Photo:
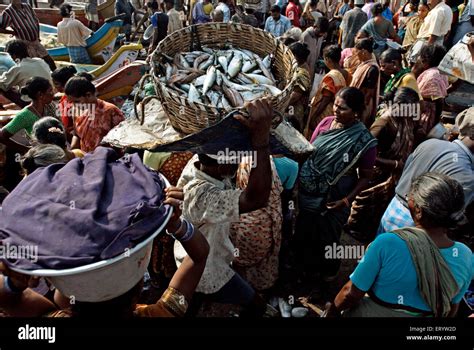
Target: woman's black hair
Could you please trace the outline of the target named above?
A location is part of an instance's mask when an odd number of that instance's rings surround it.
[[[81,72],[76,74],[77,77],[82,77],[86,79],[91,82],[95,79],[94,78],[90,73],[85,72]]]
[[[63,86],[65,86],[68,80],[72,78],[77,72],[76,68],[73,66],[66,66],[56,69],[51,75],[52,79],[57,82]]]
[[[71,5],[66,3],[60,6],[60,14],[63,18],[66,17],[70,17],[72,10],[73,9]]]
[[[85,97],[88,93],[95,94],[96,90],[94,84],[86,78],[82,77],[72,77],[67,83],[65,87],[65,94],[69,96],[76,97],[76,98]]]
[[[395,103],[414,104],[420,102],[420,98],[419,93],[411,88],[405,87],[400,87],[395,90],[393,101]]]
[[[23,95],[27,95],[30,99],[35,100],[38,96],[41,93],[45,93],[48,89],[52,88],[50,81],[48,79],[41,77],[34,77],[29,79],[28,79],[24,86],[21,88],[20,93]]]
[[[359,114],[363,112],[365,108],[365,99],[364,95],[360,89],[353,87],[346,87],[338,91],[336,95],[343,99],[349,108],[350,108],[355,112],[353,113]]]
[[[464,191],[462,185],[454,179],[446,175],[432,172],[428,172],[415,179],[412,183],[410,191],[410,196],[413,200],[416,207],[420,209],[422,213],[422,223],[426,225],[441,227],[451,229],[456,228],[459,224],[465,220],[464,211]]]
[[[58,146],[62,148],[66,148],[66,137],[64,127],[62,123],[58,119],[51,117],[44,117],[35,122],[33,126],[32,135],[37,142],[41,144],[53,144]]]
[[[15,56],[21,59],[28,57],[29,57],[28,48],[26,44],[23,41],[14,39],[16,40],[12,40],[8,41],[5,47],[5,51],[11,56]]]
[[[355,48],[359,50],[366,50],[370,53],[373,53],[374,45],[374,41],[372,37],[368,37],[370,38],[363,38],[358,40],[355,45]]]
[[[431,68],[432,67],[437,67],[440,63],[446,54],[447,52],[445,48],[443,46],[439,45],[424,45],[421,49],[419,54],[419,58]]]
[[[375,17],[381,14],[384,10],[382,4],[378,3],[376,3],[371,9],[372,16]]]
[[[341,56],[342,49],[337,45],[331,45],[324,48],[323,53],[323,57],[328,59],[334,62],[339,63]]]
[[[291,44],[288,46],[298,61],[302,62],[306,62],[307,59],[310,53],[310,51],[305,43],[295,42]]]
[[[318,17],[315,22],[314,26],[317,26],[319,29],[321,33],[327,33],[329,29],[329,22],[328,18],[324,17]]]
[[[399,50],[391,48],[389,48],[382,53],[380,57],[380,61],[387,62],[392,62],[397,61],[395,62],[401,63],[403,59],[402,56],[401,52]]]

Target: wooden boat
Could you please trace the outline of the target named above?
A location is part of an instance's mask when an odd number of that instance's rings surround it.
[[[108,61],[112,56],[115,43],[123,23],[123,20],[113,20],[105,23],[90,37],[86,41],[87,45],[87,49],[94,64],[102,64]],[[69,61],[70,59],[68,51],[66,47],[62,46],[63,47],[53,48],[47,50],[50,56],[56,61]]]
[[[59,9],[55,8],[51,9],[48,3],[39,1],[39,8],[34,9],[40,23],[48,24],[54,26],[56,26],[62,19],[59,13]],[[106,0],[98,4],[97,10],[98,9],[100,24],[102,24],[104,20],[110,17],[114,16],[114,12],[115,0]],[[75,18],[79,20],[83,23],[87,25],[87,21],[84,8],[86,4],[83,2],[67,2],[72,5],[75,13]],[[9,5],[3,5],[3,3],[0,7],[0,11],[2,11]]]
[[[119,69],[132,63],[136,60],[138,56],[140,51],[144,47],[140,44],[129,44],[120,47],[107,62],[101,65],[74,64],[69,62],[63,61],[57,61],[56,64],[58,67],[67,66],[74,66],[78,72],[87,72],[91,74],[95,79],[99,79],[106,76]]]
[[[101,78],[94,80],[94,85],[96,86],[98,97],[104,100],[109,101],[116,97],[123,96],[128,96],[144,74],[146,74],[147,66],[146,62],[142,61],[137,61],[120,68],[109,74]]]

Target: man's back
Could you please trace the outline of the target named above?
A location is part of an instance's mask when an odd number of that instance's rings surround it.
[[[474,198],[474,155],[459,139],[452,142],[434,139],[430,139],[419,145],[413,153],[409,156],[402,175],[396,190],[397,198],[407,207],[406,196],[409,191],[412,181],[419,176],[427,172],[438,172],[452,177],[463,185],[466,204],[467,206]]]

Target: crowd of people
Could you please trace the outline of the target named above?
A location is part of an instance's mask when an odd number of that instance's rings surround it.
[[[137,305],[144,283],[130,283],[130,291],[105,302],[70,305],[59,289],[43,293],[36,287],[38,280],[9,270],[7,260],[0,266],[5,278],[0,281],[0,309],[12,316],[89,316],[102,312],[119,317],[198,315],[204,302],[239,305],[241,317],[276,316],[272,297],[304,296],[324,309],[323,317],[455,317],[462,308],[463,298],[473,287],[474,263],[472,252],[474,217],[474,106],[457,113],[452,130],[436,138],[432,130],[444,125],[445,99],[452,90],[454,82],[437,68],[449,49],[474,29],[474,0],[457,3],[453,0],[367,1],[277,0],[197,0],[186,3],[171,0],[133,3],[123,0],[115,2],[116,15],[124,15],[124,32],[128,41],[145,16],[154,28],[149,53],[169,34],[188,25],[212,22],[241,23],[260,28],[282,41],[291,51],[297,63],[286,119],[314,146],[310,155],[290,157],[272,153],[269,142],[273,111],[267,98],[246,104],[249,118],[236,117],[248,130],[254,154],[245,159],[222,159],[210,154],[144,152],[143,164],[166,177],[170,183],[165,202],[177,210],[167,227],[168,234],[156,237],[145,282],[164,293],[155,305]],[[102,139],[126,118],[117,106],[97,98],[92,77],[70,66],[57,69],[39,42],[38,21],[30,5],[14,0],[2,13],[1,30],[17,37],[6,45],[6,51],[17,64],[0,77],[1,93],[22,110],[0,130],[0,142],[7,147],[6,178],[1,193],[14,193],[17,184],[52,164],[84,163],[103,152]],[[58,39],[68,48],[72,63],[90,63],[84,40],[96,30],[96,20],[90,15],[89,28],[73,18],[68,3],[59,8],[63,21],[58,24]],[[365,256],[330,258],[327,251],[343,246],[348,241],[365,249]],[[352,260],[352,270],[342,272],[341,261]],[[474,35],[467,41],[474,63]],[[16,136],[23,131],[29,144],[20,143]],[[124,150],[114,149],[119,158]],[[63,95],[57,102],[55,92]]]

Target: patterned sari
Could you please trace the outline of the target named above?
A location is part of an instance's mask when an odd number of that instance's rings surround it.
[[[356,239],[363,242],[369,242],[373,240],[376,234],[378,226],[386,208],[393,197],[395,193],[395,186],[400,177],[402,169],[397,169],[391,172],[384,171],[381,167],[375,167],[375,174],[371,183],[371,187],[361,192],[356,198],[352,204],[351,212],[347,226],[347,232]],[[400,162],[405,162],[411,152],[413,151],[415,138],[414,134],[415,126],[415,121],[411,118],[393,118],[389,109],[375,122],[378,123],[385,121],[385,129],[395,134],[389,135],[394,138],[388,150],[379,149],[379,157]],[[387,137],[386,133],[383,137]]]
[[[380,70],[376,59],[371,59],[361,63],[356,70],[353,76],[350,86],[360,89],[363,85],[368,75],[369,71],[371,67],[376,67],[378,71],[378,79],[377,83],[375,87],[375,93],[367,105],[360,119],[362,121],[370,128],[371,122],[375,118],[377,106],[379,101],[380,81]]]
[[[282,234],[282,210],[281,195],[283,188],[275,168],[272,161],[272,187],[267,207],[249,213],[241,214],[239,222],[232,224],[230,232],[230,238],[239,253],[233,262],[234,267],[244,279],[248,281],[256,290],[264,290],[272,287],[278,278],[279,256]],[[243,189],[247,186],[251,169],[251,162],[241,162],[241,164],[237,172],[237,187]]]
[[[341,72],[337,70],[332,70],[324,76],[318,89],[310,104],[310,111],[304,131],[304,135],[309,139],[313,132],[315,127],[326,117],[333,115],[333,106],[334,98],[338,91],[347,86],[349,82],[345,78]],[[317,107],[323,98],[324,96],[331,97],[333,101],[329,103],[321,114],[315,115]]]

